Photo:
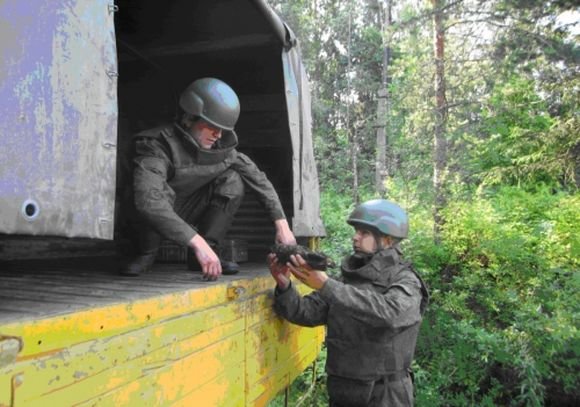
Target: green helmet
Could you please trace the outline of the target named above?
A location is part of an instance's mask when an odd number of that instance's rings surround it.
[[[348,219],[347,223],[355,227],[366,227],[373,231],[399,239],[405,239],[408,235],[409,223],[407,213],[398,205],[390,201],[382,199],[375,199],[363,203],[353,210]]]
[[[209,123],[223,130],[233,130],[240,113],[240,105],[238,97],[231,87],[221,80],[214,78],[201,78],[191,83],[183,92],[180,97],[179,104],[184,111],[192,115],[200,117]]]

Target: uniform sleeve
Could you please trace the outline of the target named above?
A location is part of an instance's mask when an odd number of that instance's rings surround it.
[[[173,171],[172,165],[167,152],[158,140],[149,137],[136,139],[136,156],[134,162],[134,193],[135,205],[138,211],[153,228],[164,237],[182,245],[187,245],[192,237],[196,235],[197,231],[174,212],[173,205],[175,198],[175,193],[167,182],[169,174]]]
[[[275,298],[275,302],[274,306],[276,313],[291,322],[298,325],[312,327],[326,324],[329,306],[321,297],[318,292],[314,292],[308,295],[301,297],[291,282],[291,284],[288,289],[281,293],[276,287]]]
[[[257,193],[258,197],[269,213],[273,221],[286,218],[279,198],[279,197],[273,186],[266,176],[264,172],[261,171],[251,159],[244,154],[238,152],[236,160],[232,166],[232,169],[239,173],[246,185],[248,185],[251,189]]]
[[[345,284],[330,278],[319,292],[321,297],[340,312],[369,325],[377,327],[387,327],[393,329],[405,328],[418,322],[422,319],[420,308],[422,299],[421,286],[419,281],[413,273],[401,273],[405,275],[395,280],[384,294],[368,289],[362,289]]]

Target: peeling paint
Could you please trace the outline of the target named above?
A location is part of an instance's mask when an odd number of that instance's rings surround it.
[[[116,51],[113,16],[108,13],[108,1],[101,0],[92,2],[69,0],[56,3],[46,0],[23,1],[7,0],[0,4],[0,115],[3,119],[0,123],[0,204],[2,211],[0,218],[0,233],[81,237],[112,238],[116,168],[116,149],[94,148],[106,142],[116,144],[118,110],[115,78],[109,78],[107,71],[116,70]],[[26,199],[34,199],[42,208],[40,215],[32,221],[21,215],[20,208]],[[111,219],[107,224],[99,219]]]
[[[323,328],[304,328],[292,325],[275,316],[272,309],[271,278],[267,276],[248,280],[239,280],[247,290],[235,301],[227,301],[227,283],[210,287],[131,302],[130,307],[125,304],[111,305],[44,320],[23,321],[10,325],[0,325],[0,332],[20,337],[28,344],[41,344],[27,348],[25,357],[18,359],[13,365],[0,369],[0,385],[11,382],[16,372],[26,378],[15,390],[16,406],[77,405],[171,405],[182,406],[201,405],[263,406],[313,361],[320,350],[324,335]],[[0,396],[0,404],[9,400]],[[307,290],[298,284],[303,293]]]

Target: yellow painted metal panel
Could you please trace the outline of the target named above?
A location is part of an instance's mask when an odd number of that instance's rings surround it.
[[[259,322],[266,316],[268,317],[275,316],[273,305],[274,295],[271,281],[268,281],[269,284],[259,293],[260,295],[255,296],[247,303],[248,310],[247,317],[249,326]],[[301,295],[305,295],[313,291],[312,289],[299,282],[297,283],[293,278],[293,283]]]
[[[155,406],[175,405],[242,406],[265,405],[269,399],[285,387],[316,357],[323,339],[323,329],[301,328],[290,324],[277,317],[273,311],[273,285],[270,276],[208,286],[132,302],[91,309],[53,318],[0,325],[0,334],[20,337],[25,345],[16,361],[0,368],[0,406],[55,406],[80,404],[86,406],[148,405]],[[298,287],[303,293],[308,291],[304,286]]]
[[[238,407],[245,406],[244,379],[243,372],[239,369],[238,375],[234,377],[227,372],[222,376],[203,386],[174,403],[173,406],[179,407],[206,406],[217,406]]]
[[[170,405],[192,394],[209,388],[218,393],[212,397],[225,396],[236,389],[235,383],[243,380],[243,374],[244,354],[238,350],[243,347],[244,335],[242,331],[205,347],[201,346],[199,350],[181,359],[175,360],[143,372],[143,376],[118,388],[114,389],[106,394],[82,404],[86,406],[94,405],[103,406],[151,406]],[[166,356],[171,356],[171,352],[167,352]]]
[[[25,386],[28,397],[38,396],[38,391],[49,392],[85,379],[91,375],[95,375],[114,366],[118,366],[160,349],[165,352],[167,347],[215,327],[234,321],[239,321],[243,314],[243,303],[233,303],[229,305],[214,308],[172,319],[113,337],[95,340],[79,344],[55,353],[34,359],[28,358],[16,366],[5,369],[6,373],[14,372],[16,368],[26,376]]]
[[[249,377],[254,377],[258,379],[269,372],[277,369],[281,361],[289,360],[304,349],[309,347],[313,343],[317,343],[316,339],[316,335],[312,328],[297,328],[288,330],[288,338],[291,340],[278,341],[277,334],[266,323],[254,331],[248,331],[246,340],[248,360],[247,361],[247,371]]]
[[[161,320],[185,314],[195,310],[201,310],[228,302],[226,284],[166,295],[150,299],[142,300],[87,310],[59,317],[32,321],[27,321],[1,326],[1,334],[25,338],[24,348],[20,354],[21,358],[38,354],[54,352],[80,342],[101,338],[106,338],[135,329],[153,324]]]
[[[312,344],[312,348],[308,349],[303,349],[303,352],[295,354],[295,357],[284,361],[278,370],[271,372],[263,377],[260,381],[254,383],[247,388],[247,406],[264,406],[277,394],[286,387],[288,387],[294,379],[312,363],[318,354],[320,349],[316,344]]]
[[[0,407],[11,406],[12,404],[11,388],[12,384],[12,376],[4,374],[4,375],[0,374]]]
[[[130,359],[124,363],[117,363],[111,362],[113,355],[102,354],[103,359],[108,360],[105,370],[96,371],[81,363],[81,359],[66,360],[69,369],[56,365],[43,363],[44,368],[41,373],[48,371],[52,377],[50,381],[46,382],[46,376],[39,375],[37,371],[23,371],[23,383],[17,392],[18,398],[32,405],[38,400],[40,405],[50,400],[50,405],[67,405],[80,402],[123,386],[127,383],[139,379],[182,359],[187,359],[197,351],[213,345],[232,335],[243,333],[244,328],[243,322],[239,319],[224,325],[202,332],[198,335],[174,342],[166,346],[152,351],[144,349],[141,356]],[[68,371],[74,375],[69,378],[69,383],[64,385],[60,383],[60,376]],[[199,380],[213,377],[205,374]],[[119,357],[123,357],[125,349],[121,349]],[[78,378],[71,384],[70,378]],[[240,344],[235,344],[237,350]],[[117,349],[113,347],[112,352]],[[197,382],[192,378],[193,383]]]
[[[280,391],[286,387],[310,364],[314,361],[320,350],[324,332],[324,327],[310,328],[305,328],[290,324],[277,316],[273,311],[272,302],[272,291],[265,295],[257,296],[248,300],[248,309],[254,311],[247,314],[246,360],[246,379],[247,405],[256,406],[263,406]],[[298,284],[298,290],[304,294],[311,291],[308,287]]]

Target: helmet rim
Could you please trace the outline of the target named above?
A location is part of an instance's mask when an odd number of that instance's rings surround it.
[[[195,80],[182,92],[179,102],[180,107],[187,113],[200,118],[212,125],[223,130],[233,131],[239,117],[240,111],[240,106],[239,99],[235,92],[228,84],[217,78],[206,77]]]

